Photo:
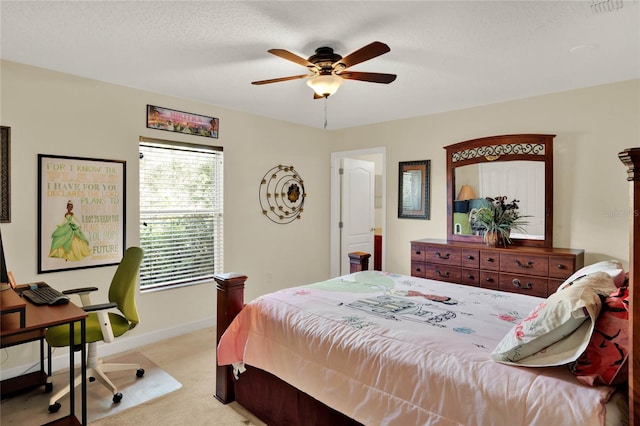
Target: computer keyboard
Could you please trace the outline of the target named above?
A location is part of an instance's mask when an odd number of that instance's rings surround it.
[[[23,290],[21,293],[23,297],[27,299],[31,302],[37,305],[54,305],[66,303],[69,301],[69,297],[52,288],[48,286],[37,287],[33,287],[29,289]]]

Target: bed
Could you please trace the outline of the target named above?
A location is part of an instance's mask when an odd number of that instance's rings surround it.
[[[619,394],[628,395],[628,414],[631,425],[638,416],[638,382],[633,356],[629,359],[628,386],[582,385],[562,361],[558,366],[529,367],[497,350],[517,328],[551,304],[551,297],[563,298],[581,288],[583,278],[547,299],[447,283],[377,271],[364,271],[314,284],[286,289],[260,297],[245,306],[243,302],[244,275],[224,274],[216,277],[218,288],[218,337],[216,397],[226,403],[235,400],[269,425],[288,424],[388,424],[473,425],[494,424],[527,425],[566,424],[599,425],[620,423]],[[633,332],[640,314],[633,303],[636,231],[639,219],[633,213],[630,217],[629,308],[629,353],[633,353],[638,334]],[[638,211],[640,199],[637,189],[640,149],[630,149],[618,154],[627,167],[631,188],[630,211]],[[585,308],[588,318],[559,341],[564,342],[585,328],[590,336],[598,313]],[[555,343],[539,353],[553,353]],[[585,346],[573,345],[573,351],[583,352]]]

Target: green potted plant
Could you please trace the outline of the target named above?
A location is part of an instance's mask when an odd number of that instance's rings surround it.
[[[483,231],[483,240],[490,246],[502,245],[506,247],[507,245],[511,244],[510,235],[512,230],[524,232],[524,226],[529,223],[523,218],[528,217],[520,214],[518,204],[519,200],[514,199],[507,204],[507,196],[502,196],[493,198],[487,197],[485,206],[471,210],[469,217],[472,226]]]

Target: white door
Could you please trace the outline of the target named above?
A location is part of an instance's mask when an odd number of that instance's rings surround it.
[[[350,265],[348,253],[359,251],[370,253],[369,264],[369,269],[373,269],[374,243],[374,218],[375,182],[375,163],[366,161],[347,158],[343,158],[342,164],[341,195],[341,236],[340,275],[350,273]]]

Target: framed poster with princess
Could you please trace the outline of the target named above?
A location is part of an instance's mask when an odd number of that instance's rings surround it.
[[[38,273],[114,265],[119,263],[123,255],[125,247],[125,202],[126,162],[122,161],[38,154]]]

